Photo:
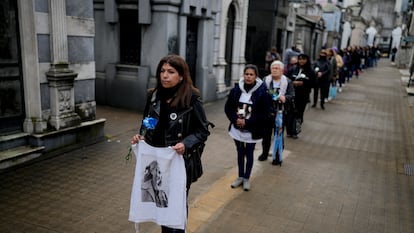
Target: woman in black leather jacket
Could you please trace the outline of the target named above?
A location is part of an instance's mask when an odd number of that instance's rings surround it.
[[[207,120],[201,99],[199,90],[193,86],[188,67],[184,59],[177,55],[169,55],[161,59],[157,67],[156,73],[157,87],[149,91],[145,109],[143,114],[144,118],[139,134],[135,135],[131,141],[136,144],[139,140],[143,140],[150,145],[156,147],[165,147],[170,146],[179,154],[184,156],[195,147],[205,142],[210,133],[208,128],[209,124]],[[173,229],[162,225],[162,233],[185,232],[183,229]],[[147,127],[144,121],[150,119],[157,119],[156,127]],[[192,179],[187,172],[187,194]]]

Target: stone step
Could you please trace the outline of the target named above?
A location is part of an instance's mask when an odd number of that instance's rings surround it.
[[[1,135],[0,138],[0,152],[3,151],[15,148],[15,147],[24,146],[28,144],[28,138],[29,134],[28,133],[20,132],[21,133],[16,133],[8,135]]]
[[[14,148],[2,151],[0,151],[0,170],[3,169],[19,164],[38,157],[42,154],[42,151],[46,148],[43,146],[36,147],[26,146],[20,146]]]

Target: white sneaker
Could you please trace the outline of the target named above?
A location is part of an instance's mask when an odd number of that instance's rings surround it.
[[[342,92],[342,88],[339,88],[338,91],[340,94]]]
[[[244,179],[243,182],[243,187],[244,191],[249,191],[250,189],[250,184],[249,179]]]
[[[231,188],[235,188],[241,186],[243,183],[244,179],[243,177],[239,177],[231,184]]]

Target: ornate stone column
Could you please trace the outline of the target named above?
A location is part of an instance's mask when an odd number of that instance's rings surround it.
[[[29,133],[41,133],[47,129],[47,122],[42,118],[40,82],[38,58],[38,49],[37,40],[32,38],[36,38],[34,7],[34,1],[18,0],[19,16],[20,14],[19,20],[20,36],[22,67],[24,94],[25,109],[26,115],[23,125],[24,132]]]
[[[67,25],[66,22],[66,9],[65,0],[49,0],[50,8],[50,20],[51,52],[51,65],[50,69],[46,74],[49,83],[50,93],[50,102],[51,114],[49,120],[49,124],[57,130],[68,127],[79,125],[81,121],[79,116],[75,112],[74,89],[74,80],[78,75],[69,69],[68,56]]]

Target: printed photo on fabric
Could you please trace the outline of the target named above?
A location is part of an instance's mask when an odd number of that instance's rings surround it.
[[[176,151],[169,147],[162,148],[149,146],[145,141],[140,141],[139,143],[132,146],[134,152],[136,157],[136,163],[134,180],[132,189],[130,205],[129,220],[136,223],[147,222],[153,222],[157,224],[167,226],[178,229],[185,229],[187,212],[186,203],[186,177],[184,161],[182,156],[176,153]]]
[[[252,94],[250,93],[242,93],[239,100],[239,105],[237,111],[238,109],[237,115],[238,113],[239,118],[245,119],[249,119],[251,115],[252,107],[252,102],[251,98]]]
[[[168,207],[168,184],[165,182],[163,182],[163,178],[162,171],[157,160],[152,160],[147,166],[146,163],[142,163],[145,165],[144,171],[143,178],[141,186],[142,196],[142,202],[154,202],[157,207],[163,208]],[[143,161],[145,157],[151,157],[147,159],[151,159],[152,155],[143,155]],[[169,177],[168,173],[165,177]]]

